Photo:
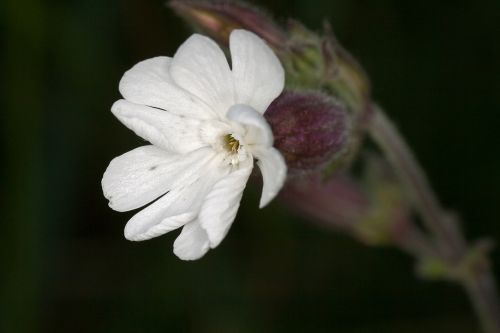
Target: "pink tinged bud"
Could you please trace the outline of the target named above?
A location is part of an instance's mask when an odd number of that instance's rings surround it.
[[[274,48],[283,48],[286,42],[286,35],[273,21],[269,16],[260,10],[245,3],[241,2],[222,0],[205,1],[201,0],[171,0],[170,5],[176,13],[194,26],[198,30],[210,36],[222,44],[228,45],[229,36],[231,31],[235,29],[243,29],[251,31],[258,35]]]
[[[328,180],[324,180],[321,174],[317,173],[310,176],[298,178],[291,182],[288,182],[284,191],[283,197],[296,212],[316,223],[328,228],[333,228],[356,236],[356,229],[355,224],[362,220],[362,218],[368,214],[371,208],[371,202],[369,198],[363,191],[362,187],[346,175],[336,175]]]
[[[386,169],[387,165],[383,164],[375,156],[368,156],[368,167],[363,171],[364,176],[358,181],[348,174],[338,173],[326,180],[319,172],[305,177],[297,177],[289,181],[284,190],[283,197],[293,210],[312,221],[333,229],[344,232],[369,245],[382,245],[391,244],[410,251],[414,242],[420,235],[411,219],[410,209],[402,194],[402,190],[394,175]]]
[[[342,154],[347,146],[349,129],[349,121],[344,107],[333,99],[318,92],[297,92],[285,91],[271,104],[264,115],[272,129],[274,137],[274,146],[281,152],[285,159],[290,172],[312,171],[324,167],[329,163],[336,161]]]

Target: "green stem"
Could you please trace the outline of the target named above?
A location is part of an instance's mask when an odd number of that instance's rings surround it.
[[[425,226],[430,233],[442,259],[452,267],[458,266],[464,259],[467,253],[467,245],[458,223],[454,217],[442,208],[425,175],[402,136],[380,107],[374,105],[369,127],[369,132],[372,138],[378,145],[394,168],[405,188],[414,207],[419,214]],[[485,332],[490,333],[500,333],[500,308],[493,275],[489,267],[484,267],[480,270],[471,270],[465,274],[461,274],[456,277],[468,292]]]

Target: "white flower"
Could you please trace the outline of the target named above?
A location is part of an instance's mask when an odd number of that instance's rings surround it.
[[[112,160],[102,179],[103,192],[111,208],[118,211],[129,211],[151,203],[132,217],[126,225],[124,233],[127,239],[135,241],[146,240],[183,227],[174,244],[174,252],[180,259],[191,260],[200,258],[211,248],[215,248],[225,236],[235,218],[243,192],[256,159],[263,177],[263,187],[260,208],[269,203],[282,187],[286,174],[286,166],[282,156],[273,146],[273,134],[263,115],[270,103],[282,92],[284,85],[284,71],[279,61],[270,48],[255,34],[242,30],[234,30],[230,37],[231,69],[222,50],[209,38],[195,34],[182,44],[173,58],[159,57],[140,62],[123,75],[119,89],[124,98],[114,103],[111,111],[122,123],[152,144],[137,148]]]

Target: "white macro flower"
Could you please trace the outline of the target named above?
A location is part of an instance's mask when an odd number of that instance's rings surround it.
[[[283,157],[273,146],[273,134],[263,115],[270,103],[282,92],[284,85],[284,71],[278,59],[266,43],[254,34],[244,30],[234,30],[230,35],[231,69],[223,52],[213,40],[196,33],[180,46],[173,58],[157,57],[140,62],[124,74],[118,87],[124,99],[114,102],[112,112],[125,126],[152,144],[137,148],[113,159],[104,174],[102,181],[103,192],[111,208],[117,211],[129,211],[151,203],[132,217],[127,223],[124,233],[126,238],[133,241],[146,240],[183,227],[174,244],[174,252],[180,259],[193,260],[200,258],[211,248],[215,248],[225,236],[235,218],[243,192],[256,159],[263,177],[263,189],[259,207],[269,203],[282,187],[286,174],[286,166]]]

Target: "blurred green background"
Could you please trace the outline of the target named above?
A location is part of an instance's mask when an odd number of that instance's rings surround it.
[[[0,185],[1,220],[0,265],[0,332],[423,332],[478,332],[468,300],[458,287],[440,282],[423,282],[414,277],[412,259],[392,249],[368,248],[343,235],[328,231],[288,213],[288,209],[276,202],[262,210],[257,210],[258,189],[248,189],[235,225],[221,246],[196,262],[180,262],[171,251],[176,232],[144,243],[131,243],[122,238],[123,225],[133,213],[117,213],[108,208],[99,184],[103,172],[111,159],[143,143],[116,120],[108,109],[119,97],[118,82],[123,72],[142,59],[160,55],[172,55],[191,32],[166,6],[163,0],[46,0],[3,0],[0,5],[1,50],[0,54],[2,159]],[[487,235],[500,240],[500,137],[500,2],[493,0],[463,1],[327,0],[262,0],[258,2],[279,18],[293,17],[318,30],[324,17],[330,20],[340,41],[360,60],[372,78],[375,98],[386,108],[414,148],[444,204],[461,212],[469,239]],[[493,253],[497,273],[500,267],[499,251]]]

